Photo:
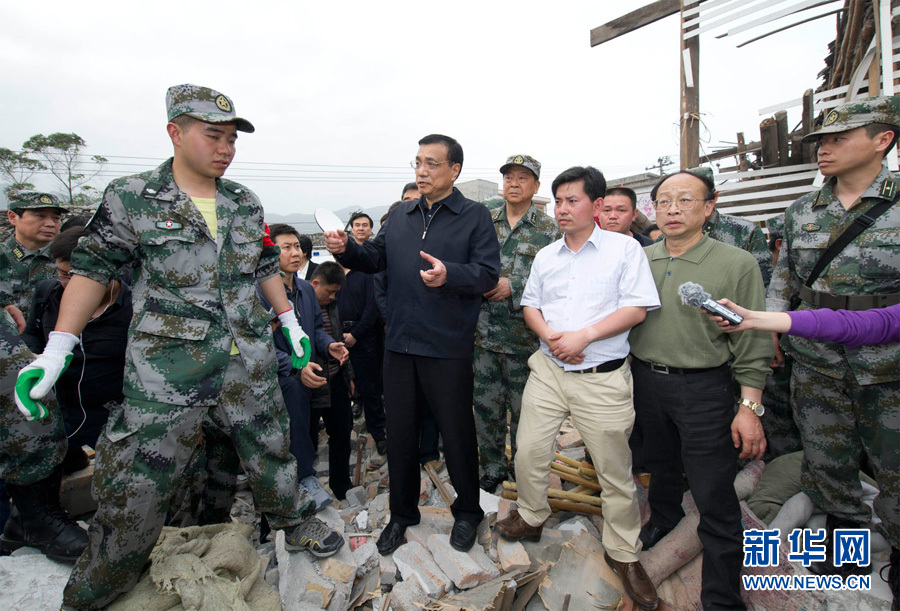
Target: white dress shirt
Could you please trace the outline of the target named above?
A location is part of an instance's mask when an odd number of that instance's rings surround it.
[[[620,308],[632,306],[645,307],[649,310],[659,307],[660,302],[647,258],[639,243],[631,237],[601,229],[595,226],[591,236],[578,252],[571,251],[566,244],[565,237],[543,248],[536,256],[521,301],[522,305],[539,309],[550,328],[557,332],[576,331],[599,322]],[[541,339],[541,350],[567,371],[585,369],[627,356],[629,352],[628,335],[626,331],[615,336],[593,342],[584,349],[585,361],[576,365],[566,364],[551,355],[547,344]]]

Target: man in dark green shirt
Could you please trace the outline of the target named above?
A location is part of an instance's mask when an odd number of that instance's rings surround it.
[[[749,253],[707,237],[702,229],[714,206],[714,187],[709,179],[686,171],[663,178],[651,192],[664,240],[645,248],[662,306],[648,313],[645,322],[633,328],[630,336],[635,408],[646,442],[643,448],[645,465],[653,475],[649,492],[651,517],[640,533],[644,549],[652,547],[685,516],[681,507],[684,472],[700,514],[698,533],[704,548],[701,598],[704,608],[743,608],[739,578],[742,561],[742,531],[740,507],[734,488],[739,448],[741,458],[759,459],[767,447],[759,417],[762,413],[761,395],[773,351],[771,338],[763,332],[744,332],[725,335],[695,308],[682,305],[677,289],[688,280],[701,285],[715,298],[735,295],[761,306],[764,302],[764,284],[756,261]],[[740,401],[737,410],[731,373],[740,387]]]

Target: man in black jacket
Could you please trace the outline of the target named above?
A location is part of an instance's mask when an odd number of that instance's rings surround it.
[[[451,507],[455,521],[449,542],[458,550],[469,550],[476,539],[476,527],[484,515],[479,503],[477,443],[474,424],[472,355],[475,329],[483,294],[498,284],[500,267],[499,248],[488,208],[467,199],[453,186],[463,166],[463,151],[457,140],[435,133],[420,140],[417,155],[412,164],[421,198],[395,207],[375,239],[360,245],[348,240],[344,231],[326,232],[326,248],[346,267],[369,273],[387,269],[387,327],[384,386],[386,404],[391,520],[377,542],[380,553],[389,554],[402,544],[406,527],[420,522],[417,501],[419,492],[418,451],[421,393],[431,407],[443,439],[448,472],[458,496]]]

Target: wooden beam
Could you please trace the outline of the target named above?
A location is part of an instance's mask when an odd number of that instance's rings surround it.
[[[626,34],[664,18],[679,13],[682,3],[678,0],[657,0],[657,1],[592,29],[590,35],[590,45],[594,47],[620,36]]]
[[[680,111],[680,169],[684,170],[699,166],[699,141],[700,123],[699,100],[699,37],[695,36],[687,40],[681,37],[681,55],[680,86],[681,92]],[[697,30],[696,26],[692,26],[688,31]],[[682,27],[685,19],[681,17]]]

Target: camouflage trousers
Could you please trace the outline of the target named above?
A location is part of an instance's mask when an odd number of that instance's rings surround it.
[[[767,443],[767,448],[764,459],[767,463],[771,460],[783,455],[802,450],[799,430],[794,420],[793,412],[790,401],[790,383],[793,358],[789,355],[785,355],[785,362],[781,367],[773,368],[771,375],[767,376],[762,399],[766,412],[762,420]]]
[[[50,412],[50,416],[43,420],[28,422],[15,405],[13,394],[15,383],[20,369],[31,362],[34,356],[21,340],[14,326],[5,313],[0,310],[0,478],[11,483],[29,485],[44,479],[61,463],[67,448],[63,416],[54,397],[48,396],[43,402]]]
[[[233,443],[247,474],[257,505],[263,510],[274,528],[285,528],[299,523],[313,503],[307,493],[300,492],[295,461],[288,449],[287,414],[276,379],[263,397],[256,398],[246,382],[248,374],[239,355],[229,360],[217,407],[197,408],[156,403],[129,398],[112,410],[107,426],[98,444],[92,492],[100,505],[89,527],[89,545],[76,564],[64,592],[64,604],[78,608],[101,608],[134,586],[160,534],[174,493],[196,447],[205,418]]]
[[[848,368],[842,381],[818,373],[795,360],[791,380],[791,398],[802,439],[804,455],[801,478],[802,489],[819,508],[839,518],[865,524],[871,520],[871,511],[862,501],[859,474],[861,455],[865,452],[873,471],[880,492],[874,502],[875,512],[882,521],[879,529],[892,546],[900,548],[900,415],[900,382],[860,386]]]
[[[527,363],[528,355],[498,353],[475,346],[473,358],[474,380],[474,409],[476,432],[480,455],[480,467],[482,474],[494,477],[507,475],[508,467],[505,451],[507,427],[507,413],[510,414],[509,432],[512,455],[516,453],[516,434],[521,410],[522,394],[530,372]]]

